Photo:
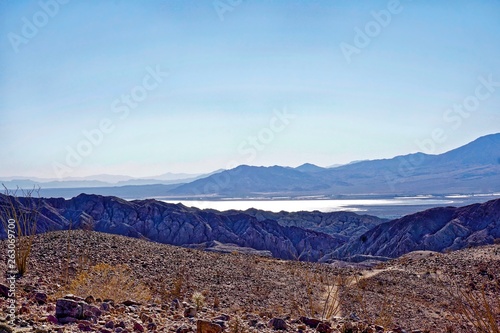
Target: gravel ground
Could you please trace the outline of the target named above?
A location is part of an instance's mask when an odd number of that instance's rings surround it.
[[[317,331],[334,332],[344,330],[374,332],[391,331],[398,332],[415,330],[444,333],[449,328],[454,332],[470,332],[470,327],[458,323],[456,300],[449,293],[450,283],[478,293],[484,286],[489,303],[497,301],[500,294],[500,245],[481,247],[444,254],[434,253],[412,253],[372,269],[336,268],[330,265],[279,260],[235,253],[227,254],[212,253],[160,244],[148,241],[88,231],[67,231],[36,235],[27,274],[16,281],[16,330],[46,332],[78,332],[82,331],[113,332],[195,332],[203,320],[224,326],[224,332],[271,332],[283,325],[291,332],[314,332],[317,323],[299,317],[322,319],[326,301],[341,305],[340,313],[323,321]],[[61,298],[68,293],[75,294],[74,300],[88,303],[101,310],[98,316],[79,318],[72,323],[63,324],[57,306],[73,302]],[[0,296],[1,321],[7,324],[11,318],[7,316],[9,300]],[[328,297],[328,288],[340,274],[346,277],[342,286],[334,289],[339,293]],[[96,268],[98,264],[122,279],[97,274]],[[89,276],[102,276],[94,281],[85,289]],[[1,260],[0,271],[6,271],[6,262]],[[112,295],[107,300],[102,298],[105,290]],[[198,332],[213,332],[202,326]],[[5,240],[0,250],[6,253]],[[3,274],[0,283],[7,284]]]

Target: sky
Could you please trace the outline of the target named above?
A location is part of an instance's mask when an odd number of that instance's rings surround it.
[[[436,154],[458,147],[484,135],[500,132],[500,1],[452,1],[250,0],[107,0],[95,1],[65,0],[1,0],[0,8],[0,178],[14,176],[64,179],[100,174],[112,174],[144,177],[167,173],[201,173],[230,168],[240,164],[297,166],[306,162],[327,166],[368,159],[387,158],[419,151]]]

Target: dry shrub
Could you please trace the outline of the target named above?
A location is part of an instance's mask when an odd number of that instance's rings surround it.
[[[337,275],[332,278],[326,279],[332,282],[326,286],[326,297],[323,303],[322,320],[330,320],[332,317],[341,315],[341,310],[340,293],[342,289],[348,286],[352,283],[352,278],[341,275]]]
[[[491,298],[488,297],[485,291],[485,287],[478,291],[467,290],[453,283],[443,284],[441,285],[445,286],[445,290],[453,301],[456,312],[452,313],[455,322],[460,323],[469,323],[474,332],[481,333],[500,333],[500,301],[498,296]]]
[[[202,293],[198,292],[194,292],[191,298],[192,302],[195,304],[197,310],[199,310],[204,306],[205,302],[205,297]]]
[[[17,276],[22,276],[26,273],[29,260],[31,253],[33,242],[37,229],[37,224],[41,206],[41,202],[39,193],[41,188],[34,188],[30,190],[25,190],[17,188],[16,190],[10,190],[3,184],[5,196],[5,203],[0,206],[0,220],[4,229],[6,236],[9,240],[15,239],[15,248],[14,253]],[[13,225],[9,222],[13,219]]]
[[[242,319],[237,316],[235,316],[230,320],[228,324],[229,330],[230,333],[248,333],[249,331],[247,326]]]
[[[318,280],[317,273],[306,270],[303,279],[305,286],[306,295],[305,296],[305,302],[302,302],[299,300],[298,304],[303,304],[300,310],[301,314],[305,315],[309,317],[316,317],[321,312],[322,308],[319,299],[322,297],[317,294],[321,293],[316,289],[320,284],[315,282]]]
[[[130,268],[126,265],[119,265],[113,266],[103,263],[101,263],[91,267],[87,270],[80,273],[74,278],[68,288],[68,292],[83,297],[92,296],[96,298],[107,299],[111,299],[118,303],[126,300],[132,300],[140,302],[145,302],[151,300],[151,294],[149,289],[139,280],[133,276]]]
[[[353,312],[363,321],[386,327],[395,325],[395,309],[401,307],[402,299],[396,293],[381,293],[383,297],[377,296],[377,305],[376,310],[369,308],[373,299],[374,290],[372,290],[373,286],[370,286],[370,279],[359,275],[345,277],[344,281],[339,289],[340,306],[349,311]],[[348,315],[351,313],[343,313],[343,315]]]
[[[172,284],[172,288],[169,293],[169,294],[172,298],[176,298],[180,299],[183,293],[183,277],[180,275],[178,275],[174,280]]]

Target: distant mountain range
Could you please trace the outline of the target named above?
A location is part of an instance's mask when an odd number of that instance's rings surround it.
[[[82,194],[69,200],[57,198],[40,199],[40,214],[37,225],[37,232],[45,232],[71,228],[76,229],[87,229],[145,239],[175,245],[225,251],[241,247],[245,253],[269,253],[278,258],[328,262],[334,260],[345,259],[396,257],[415,250],[430,250],[434,251],[457,250],[465,247],[491,244],[500,237],[500,199],[458,208],[452,207],[434,208],[389,221],[375,217],[347,212],[323,213],[318,212],[276,213],[256,210],[219,212],[215,210],[202,210],[177,204],[170,204],[151,199],[128,201],[115,197]],[[0,206],[8,204],[8,197],[0,194]],[[0,227],[0,238],[5,238],[5,231]]]
[[[115,175],[97,175],[85,177],[74,177],[66,178],[62,180],[52,179],[34,178],[26,179],[22,177],[8,177],[0,180],[0,182],[10,189],[21,188],[27,189],[35,187],[39,187],[43,189],[82,189],[103,188],[103,192],[94,194],[103,194],[111,188],[115,187],[130,186],[159,185],[167,185],[187,183],[202,178],[207,177],[223,170],[218,170],[211,173],[205,174],[168,173],[156,176],[143,178],[135,178],[127,176]],[[116,195],[121,196],[118,192]]]
[[[234,169],[221,172],[177,187],[169,191],[169,195],[191,197],[239,197],[316,195],[417,194],[487,193],[500,191],[500,133],[482,137],[466,145],[440,155],[433,155],[418,153],[386,159],[359,162],[328,169],[309,164],[305,164],[295,168],[275,166],[271,167],[240,166]]]
[[[356,195],[408,195],[429,194],[442,195],[462,193],[470,194],[500,192],[500,133],[485,136],[461,147],[439,155],[416,153],[387,159],[359,161],[340,166],[324,168],[308,163],[295,168],[278,166],[264,167],[242,165],[230,170],[218,170],[212,173],[203,175],[177,174],[166,174],[146,179],[133,179],[121,176],[100,175],[83,179],[79,178],[64,181],[18,180],[6,179],[2,182],[9,188],[21,187],[26,188],[36,185],[42,188],[42,196],[55,197],[60,196],[68,198],[83,192],[104,195],[113,195],[126,198],[143,198],[160,197],[180,199],[205,198],[235,198],[321,196]]]

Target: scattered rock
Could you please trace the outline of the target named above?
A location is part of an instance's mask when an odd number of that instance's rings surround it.
[[[145,313],[141,313],[139,317],[143,323],[148,323],[152,321],[152,318]]]
[[[144,328],[140,323],[136,322],[134,322],[133,329],[134,331],[139,332],[144,332]]]
[[[29,314],[30,312],[29,308],[25,305],[23,305],[18,311],[18,313],[22,315],[25,314]]]
[[[190,327],[183,325],[179,327],[178,327],[176,331],[176,333],[185,333],[194,332],[194,330]]]
[[[285,320],[284,320],[280,318],[272,318],[268,323],[268,327],[269,327],[275,330],[287,330],[288,326]]]
[[[78,325],[78,329],[85,332],[89,332],[92,331],[92,327],[89,324],[85,323],[79,323]]]
[[[318,324],[316,328],[316,331],[320,333],[331,333],[332,331],[332,330],[329,323],[323,322],[322,322]],[[365,331],[365,333],[369,333],[367,332]]]
[[[197,333],[221,333],[222,331],[222,327],[217,324],[204,320],[198,320],[197,323]]]
[[[111,305],[110,307],[110,303],[106,302],[102,302],[104,303],[101,303],[100,308],[101,311],[105,311],[106,312],[110,311]]]
[[[13,332],[12,328],[11,328],[8,326],[4,324],[0,324],[0,333],[11,333]]]
[[[5,285],[0,283],[0,296],[6,298],[8,298],[9,292],[9,287]]]
[[[82,316],[82,308],[80,304],[76,301],[65,297],[66,298],[60,299],[59,298],[56,302],[56,317],[59,319],[68,318],[81,318]]]
[[[177,299],[172,300],[171,304],[171,308],[174,310],[178,310],[179,309],[181,305],[180,301],[176,298]]]
[[[47,319],[47,322],[54,324],[58,324],[58,319],[53,315],[48,315],[46,321]]]
[[[230,320],[230,316],[226,314],[222,314],[214,318],[213,319],[213,320],[217,320],[226,321],[226,322]]]
[[[187,307],[184,311],[184,317],[195,317],[197,315],[197,311],[195,307]]]
[[[321,320],[305,317],[300,317],[300,321],[311,328],[316,328],[321,321]]]
[[[72,294],[68,294],[63,297],[65,299],[67,299],[79,302],[81,302],[85,300],[81,297],[76,296]]]
[[[38,292],[36,294],[35,292],[34,299],[36,303],[37,301],[38,305],[41,305],[46,304],[47,300],[47,295],[46,293]]]

